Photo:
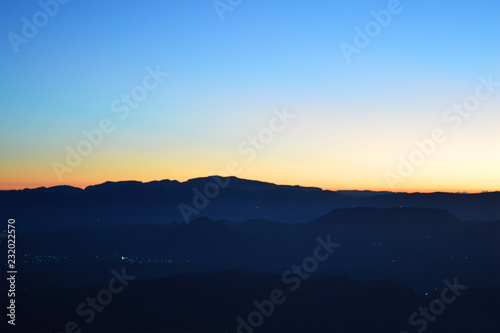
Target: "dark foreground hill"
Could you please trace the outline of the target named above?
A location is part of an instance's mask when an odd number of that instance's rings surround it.
[[[446,210],[462,220],[500,220],[500,192],[473,194],[434,193],[401,193],[340,191],[336,192],[307,187],[279,185],[230,177],[218,177],[196,178],[185,182],[165,180],[146,183],[132,181],[122,182],[108,182],[83,189],[66,186],[22,190],[18,191],[0,191],[0,219],[16,218],[19,228],[26,231],[59,229],[79,227],[100,227],[113,225],[180,222],[191,221],[199,217],[206,216],[212,219],[225,219],[232,222],[240,222],[251,219],[264,219],[286,223],[303,223],[324,215],[335,208],[348,208],[361,206],[378,208],[405,207],[416,207],[433,208]]]
[[[395,208],[387,209],[365,208],[336,209],[322,217],[307,223],[290,225],[262,220],[253,220],[235,224],[223,220],[215,221],[205,218],[198,219],[187,225],[182,223],[163,225],[134,225],[110,227],[99,229],[78,229],[18,234],[19,255],[24,255],[23,268],[25,278],[31,278],[28,287],[45,283],[62,286],[70,284],[85,285],[89,278],[97,281],[103,270],[95,267],[120,264],[141,266],[141,278],[157,277],[185,273],[241,269],[250,271],[280,273],[311,255],[318,244],[318,238],[340,244],[334,255],[318,267],[316,275],[344,275],[360,280],[368,280],[388,278],[398,279],[407,286],[421,290],[433,290],[445,276],[459,276],[470,285],[476,287],[496,286],[500,280],[500,254],[498,250],[500,242],[500,222],[488,221],[462,221],[443,210],[419,208]],[[96,274],[83,274],[87,271]]]
[[[500,296],[498,288],[455,290],[455,295],[444,281],[437,291],[426,296],[405,288],[395,281],[386,280],[362,283],[345,278],[323,277],[311,277],[305,280],[295,289],[293,284],[284,282],[281,276],[265,274],[258,275],[237,271],[212,274],[182,275],[163,279],[126,281],[127,285],[109,299],[103,296],[109,288],[109,284],[63,290],[57,288],[41,289],[19,293],[18,317],[16,327],[16,332],[66,332],[69,326],[71,332],[148,332],[273,332],[347,332],[416,332],[418,328],[430,332],[478,333],[497,332],[499,327]],[[436,300],[444,305],[442,309],[432,305]],[[94,299],[95,308],[87,302]],[[106,304],[99,303],[98,299],[104,299]],[[425,310],[429,319],[420,312]],[[442,299],[449,300],[454,299],[445,304]]]

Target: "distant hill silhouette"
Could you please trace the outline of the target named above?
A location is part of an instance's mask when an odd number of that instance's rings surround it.
[[[26,233],[21,236],[19,246],[21,253],[39,254],[44,253],[61,258],[67,256],[75,266],[91,265],[96,262],[96,256],[107,262],[119,262],[122,256],[133,259],[135,263],[146,264],[148,259],[169,261],[169,264],[156,265],[153,271],[142,273],[147,277],[216,270],[242,269],[251,271],[280,273],[310,254],[316,245],[317,237],[331,237],[332,241],[341,244],[337,254],[318,268],[318,274],[329,275],[344,275],[363,280],[390,278],[398,279],[407,285],[421,289],[432,288],[445,276],[457,274],[474,286],[494,286],[500,281],[500,274],[498,246],[500,242],[500,221],[461,221],[445,211],[425,208],[395,208],[387,209],[365,208],[336,209],[310,223],[290,225],[262,220],[254,220],[236,224],[223,220],[216,221],[206,218],[200,218],[187,225],[183,223],[174,223],[166,225],[153,225],[149,224],[117,226],[95,229],[70,229],[58,231]],[[74,269],[75,276],[68,278],[67,273],[59,274],[55,262],[47,276],[54,276],[53,284],[64,285],[66,280],[74,282],[83,279],[79,275],[80,269]],[[31,284],[39,283],[39,277],[36,273]],[[24,275],[29,275],[26,267]]]
[[[307,187],[280,185],[231,177],[215,177],[195,178],[185,182],[165,180],[145,183],[135,181],[109,182],[81,189],[68,186],[6,191],[0,191],[0,215],[2,219],[15,218],[20,222],[19,227],[26,231],[58,229],[81,227],[98,227],[129,224],[184,222],[183,217],[178,208],[179,204],[193,205],[194,189],[202,191],[207,183],[228,183],[227,188],[220,189],[220,194],[209,201],[208,206],[192,216],[190,220],[205,216],[218,220],[223,219],[233,222],[240,222],[251,219],[263,219],[286,223],[304,223],[324,215],[335,208],[368,207],[382,208],[399,207],[418,207],[442,209],[448,211],[461,220],[500,220],[500,192],[473,194],[431,193],[397,193],[362,191],[330,191]]]

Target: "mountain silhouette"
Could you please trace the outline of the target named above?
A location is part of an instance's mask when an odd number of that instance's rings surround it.
[[[446,210],[458,218],[464,220],[500,220],[500,192],[473,194],[435,193],[401,193],[346,191],[330,191],[312,187],[290,186],[229,177],[214,176],[194,179],[183,182],[164,180],[145,183],[134,181],[107,182],[82,189],[66,186],[18,190],[0,191],[0,217],[4,219],[15,218],[22,222],[22,226],[24,231],[45,230],[53,230],[78,227],[99,227],[115,225],[132,224],[186,222],[178,206],[182,204],[197,209],[189,218],[189,222],[204,216],[216,220],[224,219],[233,222],[241,222],[251,219],[262,219],[286,223],[304,223],[324,215],[336,208],[367,207],[382,208],[401,207],[420,207]],[[214,198],[207,198],[206,208],[198,209],[193,201],[197,192],[204,194],[204,188],[211,185],[218,186],[218,193]]]
[[[328,191],[317,188],[282,185],[236,178],[215,176],[182,182],[166,180],[144,183],[136,181],[107,182],[82,189],[66,186],[0,192],[0,214],[2,219],[14,218],[16,222],[16,267],[20,272],[16,282],[20,331],[64,331],[69,320],[75,319],[82,331],[126,332],[131,331],[202,332],[310,332],[365,332],[392,332],[411,331],[408,316],[441,295],[444,279],[452,280],[456,277],[468,288],[427,331],[432,332],[490,332],[498,328],[500,265],[500,239],[499,192],[475,194],[433,193],[396,193],[365,191]],[[285,290],[291,286],[283,281],[297,281],[299,274],[292,279],[287,274],[311,262],[315,265],[297,290],[287,293],[287,302],[279,306],[258,330],[242,324],[237,318],[246,318],[255,308],[254,301],[264,301],[276,287]],[[101,295],[110,281],[110,271],[125,270],[137,278],[87,326],[74,308],[93,295]],[[335,245],[335,251],[325,260],[316,259],[318,244]],[[178,207],[183,204],[192,206],[198,211],[186,221]],[[5,277],[0,283],[3,291],[7,286]]]
[[[411,287],[422,289],[431,288],[444,276],[461,274],[472,286],[495,286],[500,279],[498,244],[500,243],[500,221],[461,221],[445,211],[425,208],[350,208],[333,210],[329,213],[308,223],[288,224],[263,220],[251,220],[236,224],[225,220],[212,220],[205,217],[197,219],[188,225],[184,223],[127,225],[98,228],[82,228],[24,233],[20,245],[21,253],[46,253],[59,258],[64,256],[79,268],[73,270],[75,276],[69,279],[65,273],[62,279],[55,268],[51,274],[58,285],[64,285],[66,280],[78,281],[81,267],[94,264],[97,256],[107,262],[123,262],[120,257],[133,258],[133,263],[169,262],[169,264],[153,265],[141,275],[151,277],[187,273],[239,269],[257,272],[282,272],[295,263],[300,261],[315,248],[318,237],[331,238],[333,242],[341,244],[336,257],[321,265],[317,274],[330,275],[343,275],[362,280],[390,278],[396,279]],[[32,283],[36,285],[38,277],[35,273]],[[415,273],[426,271],[425,276]]]

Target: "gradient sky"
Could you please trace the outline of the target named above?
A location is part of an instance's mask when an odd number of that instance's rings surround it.
[[[342,42],[354,45],[355,27],[362,29],[374,19],[369,12],[388,9],[388,1],[245,0],[219,18],[212,1],[74,1],[61,5],[57,13],[15,52],[8,33],[22,36],[23,16],[31,22],[41,8],[37,1],[5,1],[0,2],[0,41],[2,87],[0,105],[0,189],[17,189],[66,184],[81,187],[106,181],[175,179],[179,181],[221,173],[232,159],[240,165],[238,177],[278,183],[320,187],[326,189],[390,190],[385,175],[389,172],[398,175],[399,156],[407,158],[417,147],[414,141],[428,139],[435,128],[442,128],[447,137],[424,162],[392,189],[399,191],[500,191],[500,86],[455,129],[442,118],[447,110],[473,95],[481,77],[500,81],[500,1],[400,1],[401,9],[348,63],[340,48]],[[101,120],[108,118],[114,127],[80,164],[58,178],[52,163],[66,164],[67,146],[75,148],[85,137],[81,131],[97,128]],[[157,67],[170,74],[123,120],[110,108],[113,102],[143,82],[147,69]],[[268,125],[276,111],[285,109],[296,117],[251,160],[237,148]]]

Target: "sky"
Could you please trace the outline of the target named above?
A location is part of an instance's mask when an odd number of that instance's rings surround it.
[[[333,190],[385,190],[414,192],[457,191],[475,192],[500,190],[500,42],[500,1],[405,1],[212,0],[128,1],[24,1],[4,0],[0,2],[0,70],[2,82],[0,105],[0,189],[18,189],[60,185],[83,187],[108,181],[132,180],[147,181],[169,179],[182,181],[216,174],[293,185],[313,186]]]

